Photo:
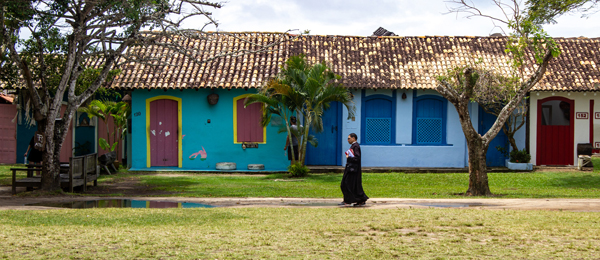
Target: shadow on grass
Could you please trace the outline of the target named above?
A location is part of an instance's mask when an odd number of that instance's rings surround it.
[[[558,187],[570,188],[591,189],[600,189],[600,176],[597,172],[593,174],[586,175],[580,176],[571,176],[559,177],[554,180],[552,185]]]

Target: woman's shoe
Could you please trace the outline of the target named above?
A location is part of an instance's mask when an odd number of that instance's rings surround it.
[[[354,204],[354,207],[359,207],[366,206],[366,202],[362,201],[364,202],[361,202]]]

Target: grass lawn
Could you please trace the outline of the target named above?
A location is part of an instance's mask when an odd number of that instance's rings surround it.
[[[223,208],[201,209],[116,209],[99,209],[24,211],[0,211],[0,258],[5,259],[242,259],[276,258],[333,259],[446,258],[519,258],[532,259],[565,258],[573,259],[596,258],[600,255],[600,220],[597,213],[546,211],[427,209],[395,209],[380,210],[349,208],[318,209],[310,208]]]
[[[294,197],[317,198],[334,198],[341,197],[339,185],[343,174],[312,174],[304,178],[291,178],[285,174],[274,174],[265,176],[239,175],[222,175],[190,174],[186,176],[164,174],[160,176],[129,172],[124,172],[109,176],[103,175],[99,182],[118,182],[122,179],[138,179],[141,184],[150,186],[156,189],[174,192],[171,196],[194,197]],[[503,198],[600,198],[600,168],[592,171],[512,173],[488,173],[491,192]],[[376,173],[364,173],[363,178],[363,184],[367,195],[373,198],[456,198],[463,197],[457,194],[465,192],[468,186],[468,173],[434,174]],[[0,185],[10,185],[11,181],[10,165],[2,165],[0,169]],[[596,158],[595,163],[596,167],[600,167],[600,158]]]
[[[293,179],[284,174],[277,174],[260,177],[252,176],[205,176],[199,174],[185,177],[178,177],[139,175],[141,183],[163,190],[177,192],[176,196],[193,197],[288,197],[331,198],[342,197],[339,185],[343,174],[316,174],[300,179]],[[493,193],[508,198],[600,198],[600,174],[591,172],[537,172],[533,173],[489,173],[490,188]],[[454,198],[463,197],[457,194],[465,192],[468,186],[468,174],[464,173],[446,174],[415,174],[393,173],[364,173],[363,178],[363,185],[367,195],[373,198]]]

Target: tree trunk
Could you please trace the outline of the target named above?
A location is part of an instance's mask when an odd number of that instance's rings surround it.
[[[516,142],[514,138],[514,132],[509,135],[510,134],[507,134],[507,138],[513,150],[519,150],[516,144]]]
[[[61,121],[51,120],[44,120],[45,124],[39,126],[45,128],[44,133],[46,141],[46,149],[43,155],[42,174],[42,185],[41,189],[45,191],[53,191],[60,188],[60,154],[63,144],[68,132],[73,111],[64,111],[65,115]],[[49,109],[47,118],[57,118]],[[60,111],[60,106],[57,110]]]
[[[309,133],[310,125],[312,122],[312,118],[309,118],[309,116],[307,116],[305,121],[304,132],[302,140],[300,155],[299,154],[301,165],[304,166],[305,166],[306,162],[306,152],[307,144]]]
[[[472,138],[467,138],[468,153],[469,159],[469,186],[466,195],[471,196],[488,196],[493,194],[490,191],[488,181],[486,161],[487,147],[483,142],[482,138],[474,138],[470,137]]]
[[[60,147],[57,154],[55,147],[54,132],[55,122],[48,122],[49,120],[45,119],[42,121],[37,123],[40,125],[38,130],[44,132],[44,137],[46,141],[45,147],[45,151],[43,153],[42,174],[41,183],[41,189],[45,191],[52,191],[60,188],[59,177],[57,173],[60,168]]]

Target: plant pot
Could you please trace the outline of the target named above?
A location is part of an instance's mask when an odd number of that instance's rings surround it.
[[[509,161],[508,163],[507,161],[507,167],[512,170],[531,171],[533,170],[533,165],[530,163],[513,163]]]
[[[109,165],[113,163],[116,159],[117,158],[117,154],[116,151],[112,151],[104,154],[98,157],[98,160],[100,164],[105,165]]]

